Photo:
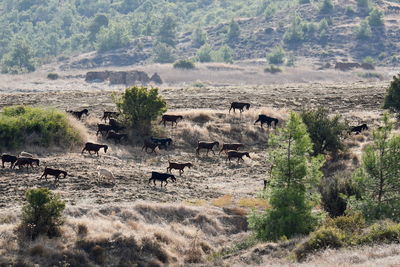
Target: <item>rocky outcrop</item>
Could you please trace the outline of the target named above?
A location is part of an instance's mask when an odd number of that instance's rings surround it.
[[[147,85],[149,82],[153,82],[157,84],[162,84],[162,80],[160,76],[155,72],[151,78],[149,78],[148,74],[142,71],[120,71],[116,72],[110,71],[103,71],[99,72],[89,72],[86,74],[85,81],[88,82],[104,82],[108,80],[111,85],[119,84],[123,84],[129,86],[137,84]]]

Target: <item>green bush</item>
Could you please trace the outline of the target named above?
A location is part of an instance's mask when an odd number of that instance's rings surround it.
[[[400,224],[395,224],[391,222],[382,222],[373,225],[367,229],[365,233],[358,238],[357,243],[361,245],[381,244],[400,243]]]
[[[153,88],[149,89],[145,87],[140,87],[134,86],[126,89],[122,96],[118,97],[114,95],[114,99],[116,103],[117,107],[124,118],[124,120],[128,122],[132,128],[135,128],[135,130],[139,130],[139,134],[146,135],[151,131],[151,122],[167,110],[165,101],[158,93],[158,88]]]
[[[8,53],[3,55],[1,65],[1,72],[6,73],[16,74],[35,71],[34,55],[33,54],[32,49],[26,40],[22,39],[16,39],[11,43],[10,48]],[[0,56],[1,59],[1,53]]]
[[[106,28],[102,26],[99,32],[96,36],[96,40],[97,40],[95,45],[98,52],[103,52],[124,47],[128,45],[130,41],[130,37],[125,25],[121,24],[113,24]]]
[[[47,78],[53,80],[57,80],[59,77],[60,76],[56,73],[48,73]]]
[[[355,28],[355,32],[356,36],[357,39],[364,40],[368,39],[372,37],[372,31],[370,26],[368,22],[369,21],[363,20],[358,27]]]
[[[192,35],[192,40],[194,47],[200,47],[204,45],[206,43],[207,39],[207,34],[199,27],[195,29]]]
[[[208,44],[204,44],[197,52],[197,57],[200,63],[201,62],[211,62],[213,60],[212,57],[212,48]]]
[[[387,109],[392,109],[398,112],[400,111],[400,74],[398,74],[397,78],[395,75],[393,78],[393,82],[392,80],[388,89],[387,89],[385,98],[384,103],[384,108]]]
[[[320,7],[320,13],[326,14],[331,12],[333,9],[333,5],[332,0],[323,0],[323,1]]]
[[[158,42],[160,43],[156,43],[153,47],[153,52],[154,62],[161,63],[171,63],[175,61],[175,56],[174,56],[172,47],[167,45],[167,44]]]
[[[266,55],[267,61],[271,64],[282,64],[284,63],[285,55],[285,50],[280,46],[275,46],[271,51],[271,52]]]
[[[82,138],[79,131],[72,124],[65,113],[55,109],[24,106],[13,106],[4,108],[0,114],[0,149],[15,149],[27,144],[47,147],[52,146],[67,148],[82,142]]]
[[[297,16],[295,16],[292,21],[291,24],[286,31],[283,37],[285,42],[289,44],[295,44],[304,41],[304,33],[302,24],[303,24],[301,17]]]
[[[356,214],[348,216],[339,216],[335,218],[328,218],[324,224],[324,226],[329,227],[340,229],[342,231],[347,235],[353,235],[362,234],[363,229],[367,226],[366,222],[362,214],[360,213],[356,213]]]
[[[367,14],[369,12],[371,5],[371,1],[369,0],[357,0],[357,5],[358,11],[362,14]]]
[[[214,62],[218,62],[233,63],[233,50],[226,45],[224,46],[222,46],[219,50],[212,54],[212,57]]]
[[[22,209],[22,221],[19,227],[19,230],[23,237],[34,239],[39,235],[44,234],[51,238],[60,235],[59,226],[63,225],[62,213],[65,208],[65,203],[60,199],[59,195],[54,194],[47,188],[28,189],[25,194],[27,203]]]
[[[239,24],[235,21],[232,19],[229,25],[229,27],[227,35],[227,41],[230,42],[236,41],[239,37],[240,35],[240,31]]]
[[[375,63],[375,61],[372,57],[368,56],[364,58],[362,62],[365,63],[374,65]]]
[[[282,72],[282,69],[277,66],[273,65],[271,65],[269,66],[265,68],[264,67],[264,72],[272,73],[273,74],[277,73]]]
[[[191,69],[195,69],[195,65],[191,60],[185,59],[180,60],[176,61],[173,65],[174,68],[181,69],[185,69],[189,70]]]
[[[345,237],[345,234],[337,228],[333,227],[322,227],[315,231],[311,233],[306,241],[298,246],[294,251],[295,254],[298,261],[304,260],[308,256],[306,255],[312,254],[320,250],[331,248],[339,248],[345,245],[344,241]]]
[[[376,8],[373,8],[370,12],[368,17],[367,18],[368,22],[371,27],[376,27],[385,25],[384,24],[384,15],[383,11],[380,10]]]

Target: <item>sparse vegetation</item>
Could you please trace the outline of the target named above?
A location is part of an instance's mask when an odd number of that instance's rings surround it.
[[[57,80],[59,77],[60,76],[56,73],[48,73],[47,78],[51,80]]]
[[[191,60],[184,59],[176,61],[173,65],[174,68],[181,69],[186,69],[188,70],[195,69],[195,65]]]
[[[266,55],[267,59],[267,61],[271,64],[275,64],[275,65],[279,64],[283,64],[284,62],[285,57],[285,53],[284,49],[280,46],[275,46],[271,51],[271,52]]]
[[[271,66],[264,68],[264,72],[272,73],[273,74],[277,73],[282,72],[282,69],[277,66],[273,65],[269,65]]]

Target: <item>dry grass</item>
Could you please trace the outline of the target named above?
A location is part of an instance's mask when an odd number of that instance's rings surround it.
[[[252,208],[257,208],[266,209],[270,207],[270,206],[267,200],[258,198],[243,198],[238,201],[238,205],[241,207]]]
[[[233,200],[232,195],[225,195],[212,201],[212,205],[219,207],[228,207],[232,205],[233,204]]]

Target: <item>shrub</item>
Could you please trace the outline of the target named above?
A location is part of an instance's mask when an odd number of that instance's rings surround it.
[[[161,63],[171,63],[175,61],[175,56],[174,56],[172,47],[171,47],[166,44],[162,43],[158,42],[160,43],[156,43],[153,47],[153,54],[154,62]]]
[[[197,57],[200,62],[211,62],[212,60],[212,48],[208,44],[204,44],[197,52]]]
[[[282,72],[282,69],[277,66],[273,65],[269,65],[271,66],[264,68],[264,72],[272,73],[273,74],[277,73]]]
[[[130,41],[130,37],[128,31],[125,26],[126,25],[120,24],[113,24],[108,27],[101,27],[99,32],[96,36],[96,42],[95,47],[98,52],[103,52],[124,47],[128,45]]]
[[[374,65],[375,63],[375,61],[372,57],[368,56],[364,58],[362,62],[365,63],[366,63]]]
[[[222,46],[213,56],[213,61],[218,62],[233,63],[233,52],[231,48],[228,47],[230,46],[224,45],[226,46]]]
[[[158,88],[153,88],[149,89],[145,87],[139,87],[135,86],[130,88],[125,89],[125,92],[119,97],[114,96],[117,107],[127,123],[128,122],[132,128],[135,128],[139,130],[141,134],[147,134],[151,129],[151,121],[155,120],[157,117],[166,111],[166,102],[162,97],[158,95]]]
[[[15,149],[27,144],[47,147],[52,146],[67,148],[82,142],[82,137],[80,133],[72,124],[69,120],[66,114],[55,109],[24,106],[13,106],[4,108],[0,115],[0,148]]]
[[[384,24],[384,15],[382,11],[376,8],[373,8],[370,12],[368,17],[367,18],[368,22],[371,27],[376,27],[385,25]]]
[[[371,28],[369,24],[366,20],[362,20],[360,24],[355,30],[356,38],[362,40],[368,39],[372,37],[372,32]]]
[[[285,55],[285,50],[280,46],[275,46],[271,51],[271,52],[266,55],[267,61],[271,64],[280,64],[284,63]]]
[[[358,10],[361,14],[365,14],[369,12],[371,4],[370,0],[357,0],[357,6]]]
[[[388,89],[387,89],[385,98],[384,103],[384,108],[387,109],[392,109],[396,111],[400,111],[400,74],[396,77],[395,75],[393,78],[393,82],[392,80]]]
[[[27,41],[22,39],[15,39],[10,45],[10,49],[11,51],[4,55],[1,63],[2,67],[1,72],[6,73],[16,74],[28,72],[31,72],[35,70],[35,66],[34,57],[32,50]]]
[[[194,31],[192,36],[192,40],[194,47],[200,47],[204,45],[206,43],[207,39],[207,34],[199,27],[197,27]]]
[[[355,235],[362,234],[363,229],[367,226],[367,225],[363,216],[361,213],[356,213],[356,214],[348,216],[339,216],[335,218],[328,218],[326,222],[323,224],[327,227],[330,227],[339,229],[345,233],[347,235]]]
[[[191,69],[195,69],[195,64],[191,61],[187,59],[184,59],[176,61],[173,65],[174,68],[181,69],[187,69],[187,70]]]
[[[310,234],[309,238],[305,242],[301,244],[294,250],[297,260],[301,261],[301,260],[305,259],[307,255],[315,253],[317,251],[328,248],[339,248],[344,246],[344,241],[345,236],[342,231],[334,227],[321,227],[316,231]]]
[[[396,224],[389,222],[384,222],[372,225],[363,235],[358,238],[357,243],[361,245],[367,245],[381,243],[389,244],[390,243],[400,243],[400,224]]]
[[[53,80],[57,80],[59,77],[60,76],[56,73],[48,73],[47,78]]]
[[[291,24],[286,31],[284,35],[284,40],[286,43],[293,44],[301,42],[304,40],[304,33],[302,25],[302,20],[299,16],[295,16],[292,21]]]
[[[333,9],[333,5],[332,0],[323,0],[323,1],[320,7],[320,13],[326,14],[331,12]]]
[[[240,35],[240,31],[239,24],[235,21],[232,19],[229,25],[229,29],[227,35],[227,41],[230,42],[236,41],[239,37]]]
[[[39,234],[44,234],[51,238],[52,237],[60,235],[59,226],[63,224],[62,213],[65,208],[65,203],[61,200],[59,196],[53,193],[47,188],[28,189],[25,194],[27,203],[25,205],[22,209],[22,221],[19,227],[20,232],[24,237],[28,237],[34,240]]]

